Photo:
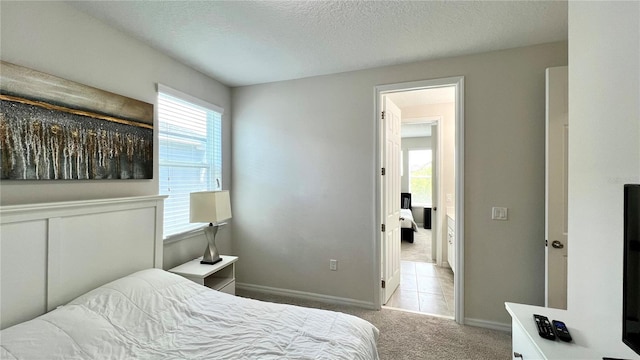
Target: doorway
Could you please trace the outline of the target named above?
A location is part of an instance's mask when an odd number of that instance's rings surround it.
[[[378,283],[378,305],[443,316],[452,317],[459,323],[463,323],[463,265],[462,178],[462,163],[463,77],[452,78],[379,86],[375,90],[377,115],[390,103],[400,108],[403,132],[402,143],[400,174],[396,175],[401,179],[403,196],[409,193],[412,201],[410,210],[415,224],[415,231],[411,241],[403,236],[398,259],[393,259],[395,251],[389,251],[390,237],[381,232],[376,240],[379,256],[376,262],[376,273],[382,275],[382,286],[385,286],[385,271],[398,260],[401,270],[400,283],[396,289],[381,289]],[[380,223],[384,225],[384,213],[395,213],[395,209],[389,210],[389,197],[385,183],[396,183],[381,176],[377,182],[377,211]],[[384,147],[387,140],[382,117],[376,116],[378,163],[384,168],[397,168],[388,163],[390,158],[384,155]],[[448,218],[458,219],[456,225]],[[453,229],[449,230],[447,223],[452,223]],[[397,176],[389,173],[383,176]],[[457,234],[452,239],[451,232]],[[443,110],[446,105],[450,110]]]
[[[450,86],[441,88],[396,92],[386,96],[400,106],[402,112],[401,139],[402,158],[401,187],[404,196],[411,197],[411,208],[402,211],[408,211],[416,224],[412,238],[401,240],[401,282],[385,306],[391,308],[412,311],[451,318],[454,316],[454,283],[453,262],[437,261],[439,259],[448,259],[448,255],[439,253],[448,250],[448,246],[437,246],[446,240],[436,212],[454,208],[453,195],[444,207],[438,208],[439,186],[443,187],[443,193],[453,193],[454,163],[447,157],[453,154],[453,131],[445,137],[437,130],[453,126],[455,111],[455,88]],[[443,157],[446,161],[438,161]]]

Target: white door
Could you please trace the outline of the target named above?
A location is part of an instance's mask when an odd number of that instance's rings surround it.
[[[546,164],[545,233],[546,240],[545,255],[546,272],[545,277],[545,306],[554,308],[567,309],[567,249],[569,244],[567,240],[568,166],[568,133],[569,129],[568,118],[568,67],[563,67],[546,68]]]
[[[401,118],[401,111],[394,103],[385,96],[382,96],[383,111],[382,124],[382,139],[384,144],[382,157],[384,172],[382,176],[382,219],[384,228],[382,234],[382,268],[383,302],[385,305],[400,283],[400,254],[401,246],[400,213],[400,196],[401,190],[400,186]]]

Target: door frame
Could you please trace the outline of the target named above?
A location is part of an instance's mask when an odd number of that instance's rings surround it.
[[[568,179],[568,172],[567,143],[569,131],[568,104],[568,66],[562,66],[545,68],[545,96],[546,100],[545,121],[545,303],[545,307],[550,307],[562,309],[567,309],[567,265],[568,257],[567,250],[569,245],[567,233]],[[561,241],[565,246],[561,249],[552,248],[552,243],[556,240]],[[558,256],[562,256],[563,264],[557,264]],[[562,216],[555,216],[558,212],[562,212]],[[559,146],[564,146],[560,152]],[[549,156],[558,154],[563,156]]]
[[[449,86],[455,86],[455,104],[456,108],[455,123],[455,226],[456,239],[454,295],[454,318],[457,323],[464,324],[464,76],[456,76],[452,77],[374,86],[374,128],[375,160],[374,175],[375,183],[374,196],[376,205],[374,210],[374,250],[375,258],[373,262],[374,280],[372,286],[375,309],[381,309],[383,295],[380,281],[382,268],[382,234],[380,230],[382,202],[381,196],[382,188],[380,173],[382,165],[381,151],[383,144],[381,125],[383,125],[380,116],[382,111],[381,96],[385,93],[433,88]]]

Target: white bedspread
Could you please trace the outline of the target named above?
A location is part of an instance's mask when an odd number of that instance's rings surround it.
[[[411,228],[415,231],[417,231],[417,225],[414,220],[411,209],[405,209],[401,208],[400,211],[401,223],[401,227],[404,228]]]
[[[376,344],[378,331],[373,325],[362,319],[342,313],[265,302],[237,297],[205,288],[181,277],[158,269],[151,269],[138,272],[100,287],[55,310],[30,321],[0,331],[0,359],[255,359],[378,359]]]

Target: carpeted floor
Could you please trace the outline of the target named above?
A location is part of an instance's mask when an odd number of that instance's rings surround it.
[[[456,360],[469,359],[485,359],[490,360],[511,359],[511,338],[510,333],[456,324],[453,320],[388,309],[377,311],[281,296],[247,291],[238,289],[236,295],[267,301],[311,307],[343,312],[365,319],[375,325],[380,331],[380,336],[378,340],[378,350],[381,360],[420,359]]]

